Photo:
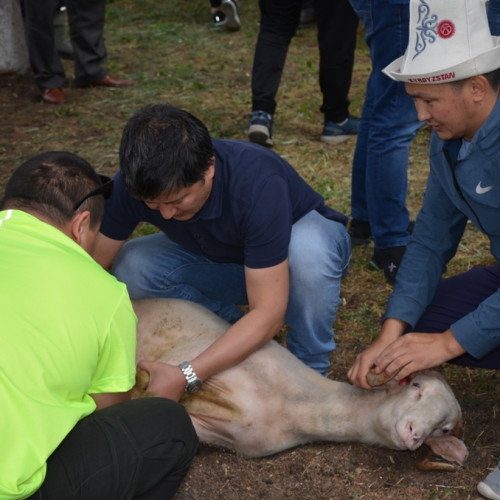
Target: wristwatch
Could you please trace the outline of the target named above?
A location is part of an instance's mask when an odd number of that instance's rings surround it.
[[[201,388],[202,384],[202,380],[198,378],[191,365],[187,362],[181,362],[178,366],[183,373],[186,379],[186,383],[185,390],[186,392],[195,393]]]

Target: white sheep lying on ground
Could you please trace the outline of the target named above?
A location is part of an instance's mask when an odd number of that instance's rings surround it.
[[[302,444],[314,441],[355,441],[402,450],[414,450],[426,442],[435,453],[451,461],[462,463],[468,454],[465,445],[453,435],[461,423],[461,409],[449,386],[439,374],[432,372],[419,373],[406,385],[394,384],[385,390],[365,390],[355,388],[347,383],[334,381],[320,375],[305,365],[275,341],[271,341],[240,364],[207,380],[198,393],[185,395],[181,401],[191,416],[201,442],[229,448],[246,457],[257,457],[272,454]],[[228,323],[199,305],[186,301],[170,299],[147,299],[134,302],[134,308],[139,319],[137,359],[153,359],[175,364],[192,359],[209,345],[229,327]]]

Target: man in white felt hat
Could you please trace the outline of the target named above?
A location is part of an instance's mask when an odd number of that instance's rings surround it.
[[[396,80],[405,82],[405,90],[414,100],[419,118],[433,129],[430,150],[430,171],[422,208],[417,218],[413,234],[396,277],[395,289],[388,302],[380,335],[372,345],[358,356],[348,375],[354,385],[368,388],[366,374],[374,364],[378,373],[395,374],[400,381],[413,372],[437,366],[448,361],[458,364],[500,370],[500,266],[476,267],[462,274],[445,279],[441,278],[448,263],[454,256],[469,220],[490,239],[492,255],[500,262],[500,68],[500,40],[490,35],[485,4],[480,0],[410,0],[409,44],[405,53],[384,69],[385,74]],[[500,465],[477,487],[489,499],[500,499]]]

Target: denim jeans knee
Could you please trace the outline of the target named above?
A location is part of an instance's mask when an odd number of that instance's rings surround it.
[[[350,237],[342,224],[325,218],[316,211],[312,211],[294,224],[289,248],[290,294],[286,317],[289,328],[287,339],[287,348],[306,364],[317,371],[326,375],[330,363],[329,356],[335,345],[333,333],[333,325],[340,300],[341,278],[346,275],[350,261],[351,249]]]
[[[217,263],[203,256],[189,252],[162,233],[129,240],[116,257],[113,272],[118,279],[126,284],[132,299],[159,297],[184,299],[201,304],[230,323],[237,321],[244,314],[237,305],[247,304],[246,290],[243,264]]]

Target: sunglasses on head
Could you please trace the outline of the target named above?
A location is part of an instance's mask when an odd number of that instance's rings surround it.
[[[104,199],[108,199],[111,195],[113,188],[113,180],[109,177],[104,175],[98,174],[99,178],[101,182],[100,186],[93,190],[76,203],[73,208],[73,212],[75,211],[88,199],[95,196],[102,195]]]

